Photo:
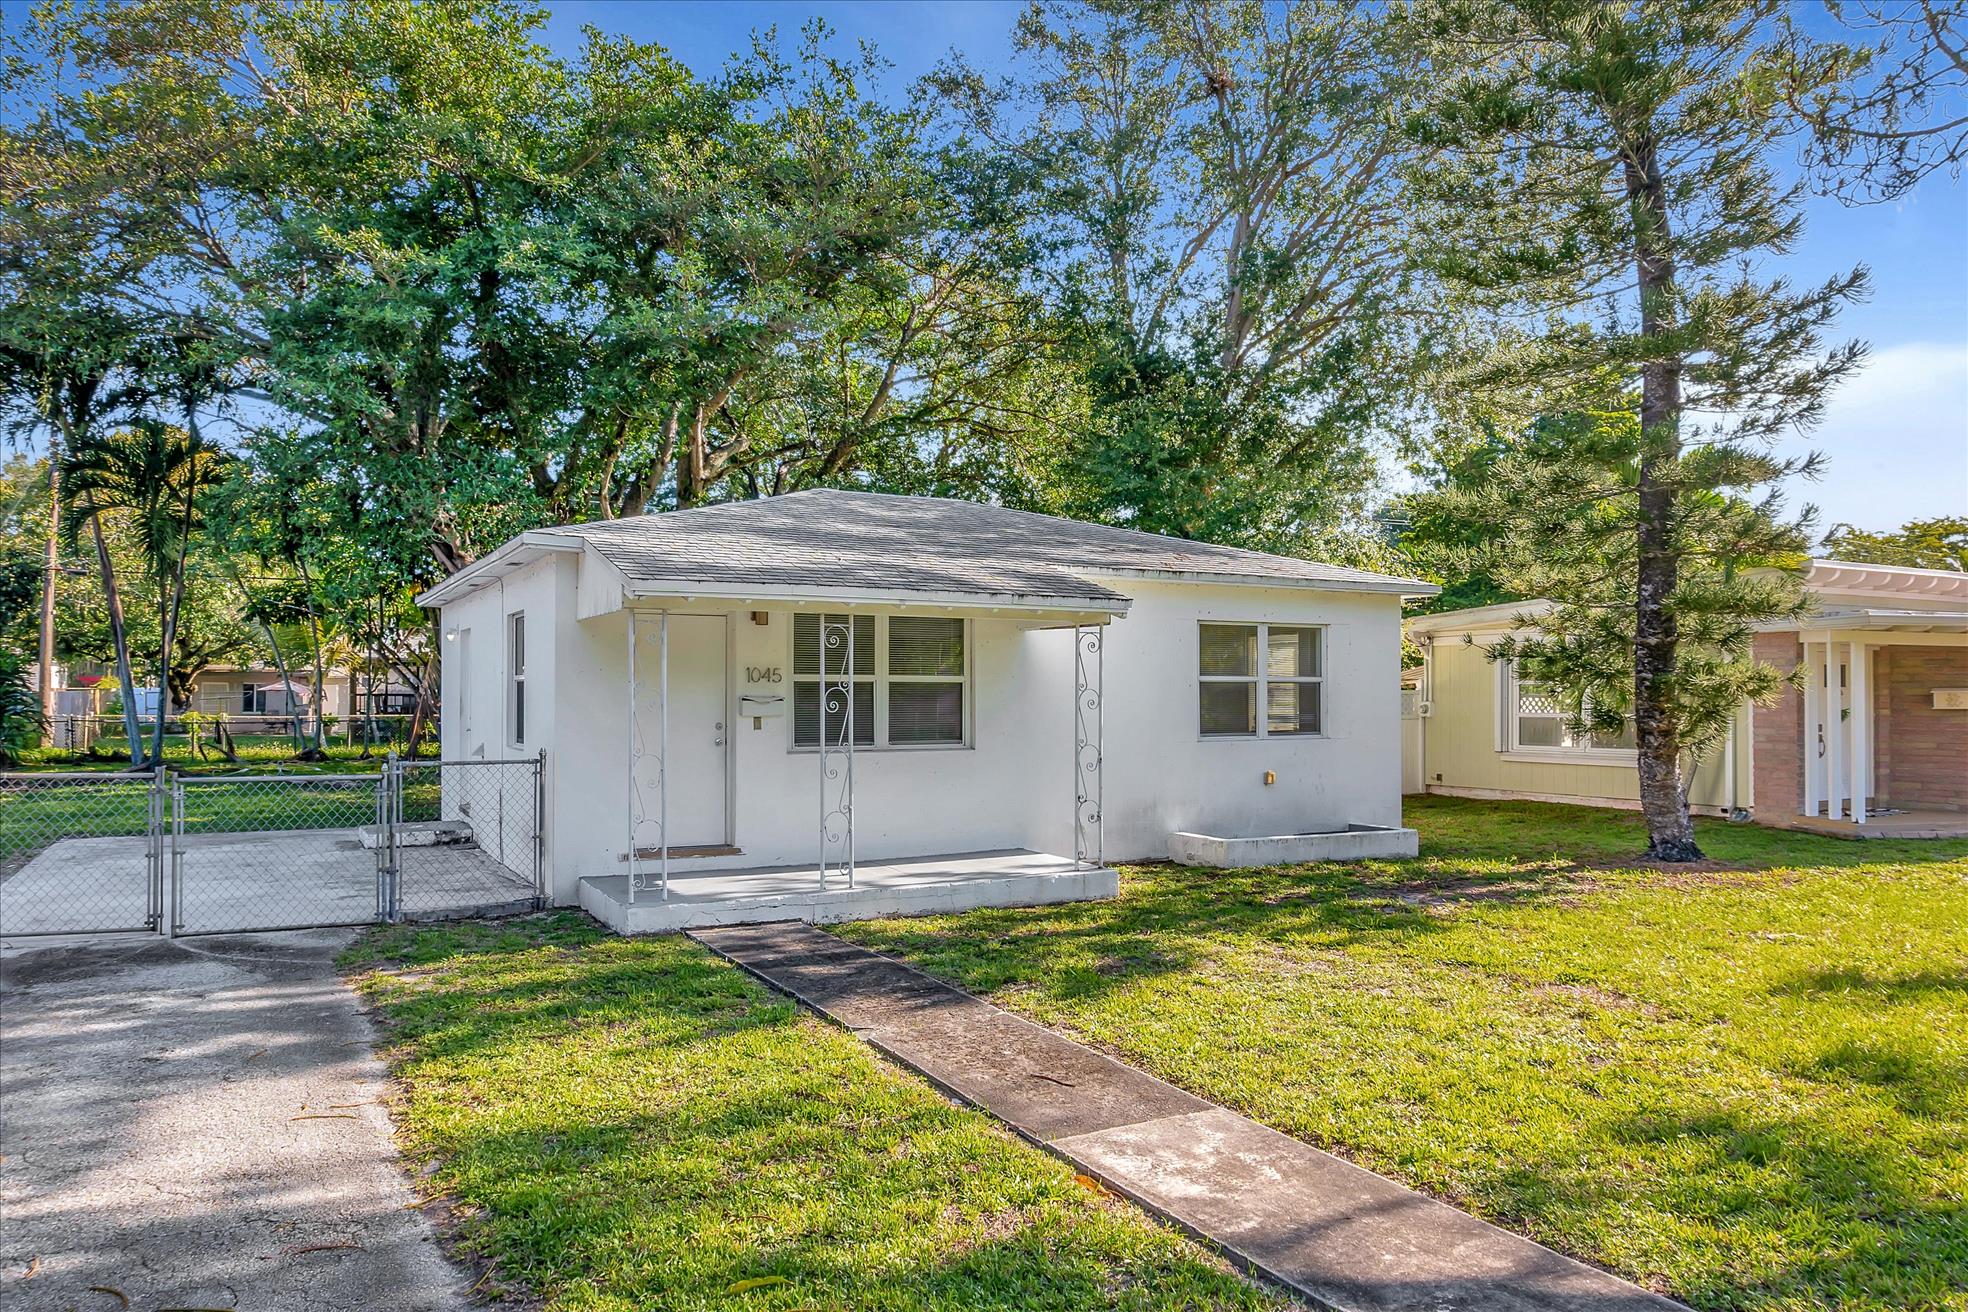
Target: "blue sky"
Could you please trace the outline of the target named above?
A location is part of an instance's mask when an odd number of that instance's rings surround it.
[[[1874,352],[1867,368],[1836,395],[1821,427],[1783,442],[1786,451],[1820,450],[1829,458],[1822,479],[1793,489],[1793,499],[1819,504],[1826,526],[1842,520],[1880,529],[1917,517],[1968,514],[1968,184],[1938,175],[1896,203],[1853,208],[1819,197],[1810,202],[1800,248],[1774,266],[1797,281],[1822,280],[1863,261],[1873,272],[1873,296],[1842,317],[1837,337],[1864,339]],[[985,70],[1005,69],[1011,57],[1010,34],[1020,0],[950,0],[946,3],[857,0],[845,3],[786,0],[776,3],[655,3],[632,0],[563,0],[553,5],[545,40],[566,55],[578,51],[584,25],[660,43],[701,75],[716,74],[733,52],[746,48],[752,30],[775,25],[790,37],[809,16],[821,15],[845,42],[869,40],[893,66],[886,84],[898,93],[954,49]]]

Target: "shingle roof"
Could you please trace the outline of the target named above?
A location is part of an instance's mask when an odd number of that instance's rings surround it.
[[[1122,596],[1088,577],[1151,574],[1200,575],[1342,589],[1431,592],[1433,585],[1388,575],[964,501],[834,490],[814,490],[778,497],[550,529],[551,534],[580,536],[633,582],[711,580],[754,585],[857,587],[914,591],[1112,600]]]

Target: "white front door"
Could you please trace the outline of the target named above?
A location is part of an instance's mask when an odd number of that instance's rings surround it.
[[[712,846],[727,843],[727,622],[723,617],[671,615],[668,622],[668,785],[667,814],[670,847]],[[652,758],[660,749],[661,715],[659,621],[652,617],[637,624],[637,718],[644,749]],[[644,823],[638,825],[638,848],[656,847],[661,802],[653,760],[637,771]]]

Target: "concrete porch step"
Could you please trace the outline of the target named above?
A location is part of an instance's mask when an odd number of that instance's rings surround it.
[[[1108,868],[1077,866],[1071,858],[1016,849],[860,863],[852,889],[841,874],[832,875],[823,891],[816,866],[788,866],[672,873],[668,899],[655,887],[656,871],[644,871],[642,885],[631,902],[626,875],[584,878],[579,886],[580,906],[616,932],[626,934],[674,932],[701,927],[787,921],[824,923],[903,915],[943,914],[985,907],[1029,906],[1114,897],[1118,892],[1118,873]]]

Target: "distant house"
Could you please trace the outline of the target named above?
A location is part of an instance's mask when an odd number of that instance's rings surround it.
[[[1228,863],[1281,858],[1336,831],[1351,855],[1413,849],[1400,825],[1398,674],[1401,598],[1435,591],[1415,580],[952,500],[818,490],[756,501],[526,532],[420,598],[442,612],[443,753],[453,761],[545,756],[545,867],[552,897],[634,930],[731,919],[848,915],[840,898],[858,895],[857,915],[980,904],[978,899],[1083,897],[1113,886],[1104,860],[1170,857]],[[682,895],[716,873],[725,893]]]
[[[1725,746],[1692,768],[1688,798],[1697,812],[1746,816],[1765,824],[1868,835],[1968,833],[1968,573],[1816,560],[1806,578],[1816,611],[1804,624],[1769,628],[1755,638],[1758,657],[1786,671],[1805,665],[1804,685],[1769,705],[1744,707]],[[1429,793],[1635,806],[1639,788],[1631,730],[1612,738],[1579,738],[1565,729],[1563,707],[1484,650],[1524,616],[1534,621],[1550,604],[1534,601],[1460,610],[1414,618],[1408,630],[1425,655],[1414,707],[1421,723],[1409,765],[1409,784]]]
[[[202,670],[192,679],[192,695],[188,704],[173,706],[173,713],[196,712],[207,715],[226,715],[228,719],[289,718],[297,714],[314,715],[314,696],[310,671],[291,667],[285,680],[278,669],[267,665],[242,666],[216,665]],[[346,716],[350,702],[350,676],[346,670],[332,667],[324,672],[322,713],[338,720]]]

